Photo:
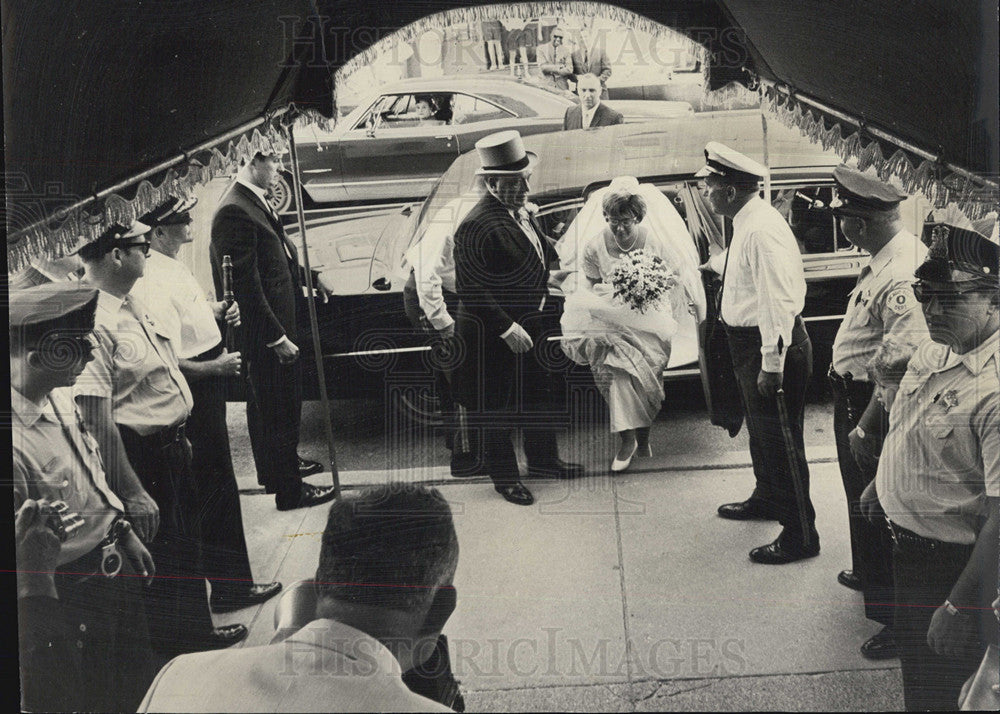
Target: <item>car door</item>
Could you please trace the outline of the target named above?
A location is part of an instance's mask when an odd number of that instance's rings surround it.
[[[349,201],[383,201],[421,198],[428,194],[437,178],[447,169],[458,155],[459,151],[453,128],[446,124],[422,125],[415,113],[415,98],[411,93],[381,96],[369,112],[343,134],[339,142],[343,171],[343,184]]]

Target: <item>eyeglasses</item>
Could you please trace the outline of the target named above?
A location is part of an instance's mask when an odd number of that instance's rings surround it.
[[[614,226],[631,227],[637,223],[636,219],[631,217],[620,217],[614,218],[610,217],[606,219],[608,224]]]
[[[930,302],[933,298],[942,299],[956,298],[969,293],[993,292],[996,289],[981,285],[976,285],[963,289],[956,289],[952,288],[944,289],[939,289],[928,286],[924,281],[917,281],[911,284],[917,302],[924,303]]]
[[[126,243],[121,246],[123,249],[138,248],[142,251],[143,254],[148,256],[151,248],[151,242],[146,241],[142,242]]]

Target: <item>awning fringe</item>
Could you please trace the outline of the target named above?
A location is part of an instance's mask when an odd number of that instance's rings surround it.
[[[947,171],[944,166],[898,149],[886,157],[883,150],[889,146],[869,136],[856,126],[825,116],[815,116],[820,112],[785,94],[761,90],[761,102],[764,109],[790,127],[797,128],[808,138],[835,152],[844,162],[855,163],[861,171],[872,167],[883,180],[892,182],[910,194],[923,193],[936,209],[953,203],[972,220],[981,219],[1000,208],[1000,194],[990,187],[977,185],[971,181]],[[828,128],[825,123],[829,121],[835,122]]]
[[[117,193],[67,215],[62,215],[57,211],[48,223],[36,227],[22,236],[18,242],[7,246],[8,273],[15,273],[28,267],[35,261],[44,256],[55,258],[62,257],[79,244],[79,240],[93,241],[107,228],[116,223],[126,225],[172,197],[189,198],[197,186],[205,184],[218,176],[231,175],[244,161],[258,152],[287,152],[287,141],[275,121],[260,127],[234,141],[201,153],[191,165],[169,169],[157,185],[147,179],[128,191],[129,199]]]

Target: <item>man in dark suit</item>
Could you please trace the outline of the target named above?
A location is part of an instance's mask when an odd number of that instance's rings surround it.
[[[585,74],[577,78],[577,90],[580,100],[578,105],[568,108],[564,116],[563,129],[568,130],[616,125],[623,123],[623,115],[602,103],[600,98],[601,88],[600,81],[594,74]]]
[[[605,84],[613,72],[605,50],[596,44],[595,40],[586,30],[582,32],[580,45],[571,55],[574,74],[579,82],[580,77],[586,74],[592,74],[598,78],[601,88],[601,99],[609,99],[609,94]]]
[[[333,487],[318,487],[302,482],[298,447],[302,391],[296,328],[296,301],[300,295],[297,252],[267,200],[266,190],[278,180],[281,163],[279,155],[258,153],[241,169],[237,180],[223,198],[213,220],[210,250],[213,276],[218,296],[222,297],[222,257],[231,256],[233,267],[233,291],[245,324],[241,332],[240,350],[246,360],[248,381],[247,410],[251,442],[259,480],[267,492],[275,494],[278,510],[285,510],[316,505],[333,499]]]
[[[524,207],[536,155],[525,152],[520,135],[514,130],[486,136],[475,144],[483,166],[478,172],[483,178],[487,191],[457,229],[455,239],[456,290],[461,302],[456,323],[456,336],[466,357],[454,372],[455,397],[469,412],[481,431],[487,469],[498,492],[509,502],[529,506],[535,499],[521,482],[512,440],[513,428],[521,427],[530,476],[565,478],[581,475],[582,467],[560,461],[552,419],[559,413],[552,397],[553,376],[546,368],[546,354],[553,354],[547,338],[559,334],[559,309],[548,294],[549,264],[556,259],[554,249]]]

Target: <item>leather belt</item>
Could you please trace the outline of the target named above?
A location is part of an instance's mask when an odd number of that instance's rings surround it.
[[[952,545],[959,545],[924,537],[897,524],[887,517],[885,518],[892,539],[896,546],[904,549],[925,550],[935,550],[941,547]]]
[[[186,420],[183,420],[177,424],[141,438],[151,441],[159,448],[166,448],[184,440],[186,436]]]
[[[849,372],[842,375],[837,372],[831,364],[828,370],[828,377],[834,387],[842,391],[848,391],[853,389],[866,388],[870,385],[866,380],[855,379],[853,375]]]

